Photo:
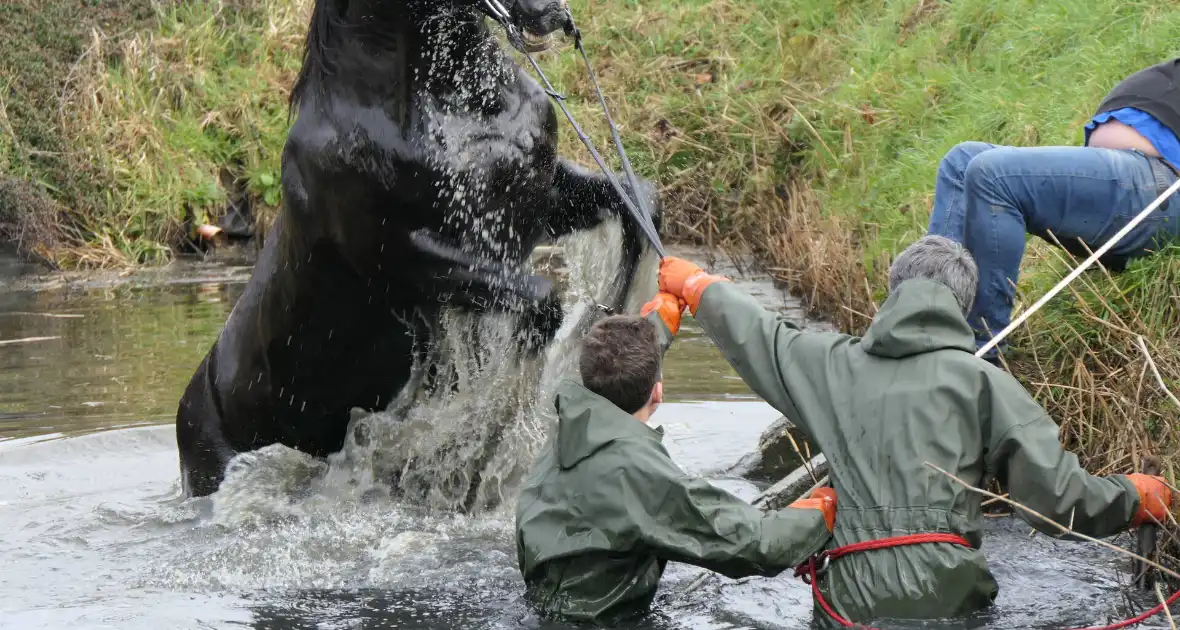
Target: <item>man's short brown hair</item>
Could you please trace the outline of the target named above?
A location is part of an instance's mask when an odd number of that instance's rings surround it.
[[[648,403],[653,389],[660,379],[661,359],[655,327],[646,318],[635,315],[615,315],[604,318],[593,325],[583,340],[579,366],[583,384],[586,388],[609,401],[627,413],[636,413]]]

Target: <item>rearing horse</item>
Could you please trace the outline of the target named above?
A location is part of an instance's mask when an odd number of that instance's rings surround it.
[[[282,155],[283,204],[245,290],[184,393],[176,417],[184,494],[197,497],[215,492],[233,455],[278,442],[321,458],[342,448],[351,409],[382,410],[406,383],[415,359],[436,335],[443,309],[516,315],[524,350],[534,353],[551,340],[564,314],[549,281],[520,271],[537,244],[623,215],[624,205],[606,178],[557,157],[557,118],[547,93],[502,51],[474,0],[315,0],[303,64],[290,97],[295,119]],[[535,38],[562,27],[567,16],[560,0],[506,1],[516,27]],[[614,308],[620,308],[645,245],[632,220],[624,220],[624,264],[614,278]],[[641,190],[659,223],[659,200],[651,183],[641,182]]]

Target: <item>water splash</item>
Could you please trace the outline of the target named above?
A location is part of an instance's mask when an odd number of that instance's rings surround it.
[[[402,406],[392,405],[389,412],[356,415],[345,448],[330,459],[328,476],[347,483],[376,484],[392,479],[398,497],[432,509],[481,511],[495,508],[511,500],[511,493],[532,465],[536,452],[556,420],[552,404],[553,391],[563,378],[575,378],[578,342],[586,324],[595,316],[596,303],[623,303],[633,313],[655,283],[634,282],[630,296],[617,296],[617,278],[622,265],[622,230],[618,221],[610,221],[594,231],[563,238],[565,270],[550,270],[551,275],[564,275],[563,302],[566,318],[546,352],[529,357],[521,352],[513,330],[515,323],[510,316],[479,316],[451,313],[446,316],[435,365],[456,383],[454,390],[428,391],[410,384],[400,395]],[[641,268],[655,268],[650,262]]]
[[[211,497],[214,522],[229,526],[262,520],[282,521],[335,505],[395,501],[437,511],[486,512],[511,503],[513,492],[530,467],[556,419],[551,399],[557,386],[564,378],[577,378],[578,341],[589,322],[597,316],[596,304],[623,304],[625,312],[634,312],[655,291],[655,254],[645,253],[627,296],[619,295],[624,266],[622,225],[611,219],[596,229],[561,238],[557,245],[565,254],[534,262],[560,289],[566,318],[546,351],[530,356],[520,349],[515,316],[446,312],[428,363],[417,366],[414,375],[386,411],[375,413],[354,412],[343,450],[322,461],[279,444],[239,455],[231,463],[221,488]],[[427,368],[434,368],[434,382],[453,383],[453,387],[430,388]]]

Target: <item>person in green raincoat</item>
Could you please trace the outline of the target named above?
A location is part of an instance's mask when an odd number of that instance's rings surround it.
[[[596,322],[583,341],[579,361],[581,383],[571,380],[562,383],[555,397],[558,424],[519,493],[516,514],[518,562],[526,587],[526,596],[544,616],[558,615],[570,620],[608,623],[644,612],[653,600],[667,561],[690,563],[731,577],[772,576],[800,564],[828,543],[835,507],[835,493],[827,488],[782,510],[765,512],[704,480],[688,476],[673,461],[661,442],[663,430],[646,424],[662,399],[661,361],[677,330],[683,307],[675,297],[662,293],[642,308],[641,315],[614,315]]]
[[[961,543],[939,542],[864,551],[835,558],[819,579],[821,597],[845,620],[860,624],[876,619],[925,619],[963,616],[990,605],[999,591],[980,549],[983,521],[980,496],[925,464],[930,463],[978,487],[994,476],[1007,487],[1011,499],[1081,533],[1100,538],[1165,517],[1172,496],[1160,478],[1137,474],[1092,476],[1060,444],[1057,425],[1010,374],[974,356],[974,336],[966,318],[976,291],[977,271],[971,255],[959,244],[939,236],[925,236],[899,255],[889,270],[889,295],[863,337],[827,332],[807,332],[763,307],[721,276],[709,275],[690,262],[668,256],[661,263],[659,288],[684,300],[696,319],[751,389],[793,422],[825,454],[839,502],[830,549],[861,542],[928,533],[957,536]],[[1025,521],[1046,534],[1059,535],[1058,529],[1018,509]],[[837,623],[817,603],[816,625]]]

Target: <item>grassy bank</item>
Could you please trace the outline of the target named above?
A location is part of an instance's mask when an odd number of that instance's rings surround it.
[[[90,205],[107,182],[74,153],[75,144],[62,127],[73,114],[62,106],[62,92],[93,28],[120,34],[151,26],[153,15],[149,0],[131,0],[119,3],[13,0],[0,4],[0,30],[5,34],[0,45],[0,238],[19,243],[27,253],[53,261],[76,226],[65,216],[67,208]]]
[[[101,266],[164,262],[183,246],[194,225],[222,216],[228,203],[243,193],[264,225],[277,209],[279,156],[285,138],[287,121],[286,94],[298,66],[308,2],[253,0],[230,2],[95,1],[34,3],[21,0],[0,9],[4,32],[17,35],[0,44],[1,81],[9,88],[0,95],[0,173],[7,173],[11,195],[0,185],[0,222],[8,226],[8,236],[34,228],[31,247],[44,257],[63,266]]]
[[[301,3],[261,0],[241,3],[198,2],[157,9],[156,29],[117,39],[96,35],[79,63],[80,82],[68,92],[67,103],[76,113],[76,125],[70,129],[72,137],[85,138],[86,159],[102,170],[113,184],[104,203],[83,217],[89,232],[104,239],[102,253],[150,263],[165,259],[191,226],[217,218],[238,189],[246,189],[263,225],[272,217],[278,203],[279,156],[287,131],[286,93],[298,66],[304,20]]]
[[[1106,91],[1125,75],[1179,52],[1180,13],[1172,2],[998,0],[986,3],[847,1],[756,2],[583,0],[574,3],[620,121],[625,121],[627,150],[646,173],[656,173],[665,185],[676,235],[750,250],[814,308],[849,332],[861,332],[885,294],[885,272],[891,256],[926,231],[938,159],[958,142],[972,139],[1010,145],[1080,144],[1083,124]],[[1179,409],[1158,384],[1137,339],[1141,336],[1168,387],[1180,392],[1180,352],[1178,348],[1180,256],[1170,252],[1135,264],[1118,277],[1092,270],[1032,319],[1016,337],[1011,367],[1062,425],[1064,441],[1094,470],[1130,471],[1146,451],[1173,457],[1168,473],[1175,477]],[[1033,240],[1021,278],[1018,310],[1036,300],[1068,271],[1061,251]],[[591,97],[573,61],[565,61],[560,78],[582,100]],[[595,140],[606,143],[605,130],[594,121]],[[584,104],[581,118],[596,119],[591,104]]]
[[[958,141],[977,140],[1016,145],[1080,143],[1082,125],[1104,92],[1124,75],[1179,51],[1180,13],[1171,0],[994,0],[989,2],[808,0],[569,0],[636,169],[663,184],[670,237],[751,252],[822,314],[850,333],[862,331],[883,296],[889,258],[926,229],[938,158]],[[0,224],[46,233],[41,253],[64,264],[99,265],[163,261],[181,244],[192,223],[217,217],[242,184],[264,224],[278,206],[279,153],[286,134],[286,92],[298,65],[308,0],[167,3],[143,1],[136,12],[90,9],[80,27],[64,17],[76,4],[53,0],[38,14],[29,0],[19,0],[0,9],[28,46],[0,44],[0,131],[0,194]],[[1156,381],[1137,340],[1141,334],[1167,386],[1180,391],[1176,281],[1180,279],[1180,256],[1168,254],[1135,264],[1119,277],[1091,271],[1017,334],[1013,369],[1063,425],[1063,438],[1094,470],[1129,470],[1148,449],[1168,456],[1178,452],[1177,410]],[[546,54],[543,62],[599,148],[611,143],[580,63],[568,48]],[[1033,240],[1019,288],[1027,305],[1065,273],[1059,251]],[[563,153],[591,162],[571,130],[563,124]]]

